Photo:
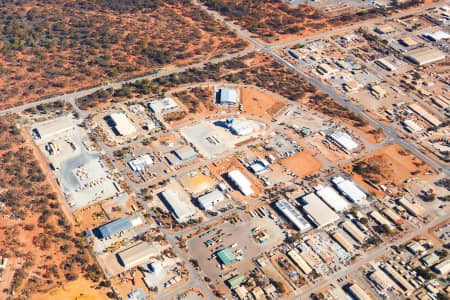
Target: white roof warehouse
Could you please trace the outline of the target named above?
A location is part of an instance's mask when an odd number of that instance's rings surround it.
[[[154,245],[146,242],[141,243],[136,245],[128,249],[118,253],[117,256],[119,261],[124,267],[129,268],[133,267],[142,263],[154,256],[158,255],[159,251]]]
[[[114,129],[116,130],[119,135],[123,136],[127,136],[132,134],[136,132],[136,128],[134,126],[131,122],[123,112],[115,112],[110,115],[111,121],[112,119]]]
[[[314,224],[316,227],[321,228],[335,222],[339,219],[339,216],[330,208],[317,196],[313,193],[310,193],[302,198],[307,204],[302,207],[303,211]]]
[[[254,192],[251,187],[251,182],[238,170],[234,170],[228,173],[228,177],[232,182],[245,196],[249,196],[253,194],[254,194]]]

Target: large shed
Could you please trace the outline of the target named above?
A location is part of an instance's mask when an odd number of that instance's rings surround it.
[[[158,255],[159,253],[158,249],[152,244],[145,242],[136,245],[117,254],[118,259],[122,266],[127,267],[125,268],[130,268],[143,263],[147,260],[154,256]]]
[[[224,266],[231,264],[238,259],[236,257],[230,248],[227,248],[217,252],[217,256]]]
[[[119,135],[124,136],[128,136],[135,133],[136,129],[132,123],[123,112],[114,112],[116,113],[112,113],[109,117],[110,117],[112,121],[112,125]]]
[[[339,216],[330,208],[314,193],[310,193],[302,198],[303,201],[307,203],[302,209],[304,212],[317,228],[321,228],[335,222],[339,219]]]
[[[236,89],[226,88],[220,88],[217,94],[217,102],[222,105],[236,105],[238,102],[238,92]]]
[[[302,232],[311,229],[311,225],[300,213],[297,209],[286,200],[285,199],[281,199],[276,202],[275,205],[278,210],[291,222],[295,225],[298,230]]]

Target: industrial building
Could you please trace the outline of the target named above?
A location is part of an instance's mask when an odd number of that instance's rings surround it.
[[[395,71],[398,69],[388,61],[386,59],[382,58],[377,60],[376,59],[375,63],[384,69],[388,71]]]
[[[183,147],[174,151],[174,153],[177,157],[179,159],[183,162],[185,162],[194,158],[198,155],[197,154],[192,147],[188,146],[184,146],[186,147]]]
[[[248,196],[255,194],[251,187],[251,182],[238,170],[233,170],[227,174],[227,176],[233,184],[236,187],[240,190],[243,195]]]
[[[380,99],[385,97],[386,96],[386,92],[381,86],[377,85],[370,87],[370,91],[376,98]]]
[[[386,25],[377,26],[374,31],[380,34],[387,34],[395,32],[395,30],[392,26],[385,24]]]
[[[316,189],[316,194],[326,203],[337,212],[342,212],[347,210],[351,208],[351,207],[350,203],[346,201],[343,197],[338,194],[335,189],[329,186],[324,187],[322,186],[318,186],[314,189]]]
[[[420,105],[416,103],[414,103],[408,106],[408,107],[422,118],[433,126],[438,127],[442,124],[442,122],[427,111]]]
[[[321,63],[317,68],[318,73],[322,75],[331,75],[337,73],[339,71],[338,69],[331,66],[325,63]]]
[[[440,258],[434,253],[430,253],[432,254],[425,255],[425,256],[421,258],[421,260],[425,266],[430,266],[438,262]]]
[[[216,99],[217,103],[223,105],[230,105],[228,106],[236,105],[238,102],[238,90],[229,88],[222,88],[217,92]]]
[[[366,235],[355,225],[350,221],[346,221],[341,224],[345,231],[350,234],[351,237],[355,239],[358,243],[362,244],[364,243],[366,239]]]
[[[346,288],[350,293],[353,298],[357,300],[372,300],[372,298],[358,285],[353,283],[353,284],[348,285]]]
[[[422,47],[407,52],[405,56],[409,60],[414,63],[421,66],[424,65],[432,64],[443,60],[446,58],[446,54],[438,49],[426,47]]]
[[[357,187],[355,183],[353,181],[347,180],[340,176],[335,178],[332,181],[340,192],[348,199],[352,202],[357,204],[361,202],[362,201],[367,199],[367,195]]]
[[[317,228],[321,228],[337,221],[340,217],[330,208],[314,193],[311,193],[302,197],[302,200],[308,204],[302,206],[302,210]]]
[[[109,223],[103,225],[93,230],[99,236],[99,238],[108,238],[115,234],[120,233],[118,232],[124,231],[142,224],[143,223],[141,218],[137,216],[132,218],[128,217],[130,216],[127,216],[120,218],[113,221]]]
[[[230,248],[227,248],[217,252],[217,256],[221,263],[226,266],[232,263],[237,260],[236,256],[235,255]]]
[[[230,288],[233,289],[237,288],[242,283],[245,281],[245,277],[241,274],[239,274],[227,280],[227,282]]]
[[[369,273],[369,278],[375,285],[379,290],[384,290],[393,288],[397,288],[396,284],[382,271],[378,269],[370,274]]]
[[[389,221],[388,219],[383,216],[376,210],[373,211],[368,214],[377,222],[377,223],[381,225],[385,225],[389,227],[389,228],[393,228],[393,226]]]
[[[119,135],[124,136],[128,136],[135,133],[136,129],[132,123],[123,112],[116,112],[109,115],[109,116],[112,122],[112,126]]]
[[[398,225],[404,224],[403,223],[403,219],[396,213],[391,209],[389,208],[384,208],[382,211],[384,215],[385,215],[394,223]]]
[[[450,259],[448,259],[444,261],[438,264],[437,264],[433,267],[435,271],[442,275],[445,275],[450,272]]]
[[[41,122],[37,124],[33,131],[39,139],[45,140],[53,138],[56,136],[64,134],[73,131],[75,127],[71,115],[66,116],[55,119],[48,121]]]
[[[168,97],[163,99],[151,101],[148,105],[152,112],[159,114],[175,110],[180,108],[180,107],[172,98]]]
[[[122,251],[117,254],[118,259],[122,266],[126,268],[131,268],[138,265],[143,263],[147,260],[159,254],[158,248],[151,244],[146,242],[142,242],[126,250]]]
[[[417,203],[413,203],[409,201],[405,198],[402,198],[397,202],[401,205],[412,215],[416,217],[426,217],[428,214],[427,210],[424,207]]]
[[[337,131],[327,136],[330,140],[342,149],[348,152],[352,152],[356,150],[358,147],[358,145],[352,138],[349,134],[343,131]]]
[[[178,192],[170,190],[166,190],[162,192],[161,191],[160,196],[165,203],[168,208],[172,213],[174,217],[179,223],[186,222],[189,218],[193,217],[196,213],[194,206],[189,202],[182,201],[179,197]]]
[[[217,190],[213,191],[208,193],[198,198],[198,202],[201,209],[206,210],[212,210],[215,205],[220,202],[226,199],[223,193]]]
[[[264,159],[260,159],[255,161],[250,164],[249,168],[254,174],[258,175],[262,173],[268,169],[269,167],[269,163]]]
[[[136,172],[141,172],[145,170],[149,165],[153,164],[153,161],[150,155],[146,154],[138,157],[129,161],[128,164],[133,171]]]
[[[387,265],[384,265],[383,269],[397,284],[404,293],[407,297],[408,296],[415,290],[414,287],[409,284],[407,280],[403,278],[401,274],[400,274],[389,265],[385,264]]]
[[[354,247],[352,243],[339,232],[333,232],[335,233],[331,234],[332,238],[338,242],[347,252],[352,252],[354,249]]]
[[[414,134],[419,133],[423,130],[423,128],[413,121],[414,120],[407,120],[403,121],[403,123],[405,127],[409,132]]]
[[[415,255],[425,252],[426,250],[421,244],[415,241],[414,241],[412,242],[411,242],[406,245],[406,249],[410,251],[411,253]]]
[[[300,269],[304,274],[309,275],[313,271],[312,269],[301,256],[296,249],[291,249],[287,254],[292,260]]]
[[[285,199],[281,199],[276,202],[275,205],[278,210],[291,222],[295,225],[298,230],[302,232],[309,230],[311,227],[310,223],[301,215],[299,211],[286,200]]]
[[[230,118],[226,120],[227,125],[231,132],[235,135],[241,136],[245,136],[251,134],[253,131],[253,127],[246,121],[238,121],[233,118]]]
[[[436,42],[440,42],[438,41],[445,39],[443,40],[450,39],[450,35],[448,33],[441,31],[437,31],[433,33],[426,33],[422,35],[431,41]]]

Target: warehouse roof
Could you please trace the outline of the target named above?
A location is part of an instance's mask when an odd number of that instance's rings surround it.
[[[127,136],[136,132],[136,128],[134,126],[131,122],[123,112],[115,112],[110,115],[110,117],[114,124],[114,127],[120,135],[125,136]]]
[[[408,106],[412,110],[432,125],[437,127],[441,125],[442,123],[441,121],[432,115],[427,111],[420,105],[416,103],[414,103]]]
[[[287,254],[301,270],[303,272],[307,275],[311,273],[313,271],[312,269],[295,249],[291,249]]]
[[[361,244],[365,242],[366,236],[359,228],[350,221],[346,221],[342,223],[343,228],[358,242]]]
[[[203,209],[208,209],[217,203],[224,200],[225,198],[224,194],[221,192],[217,190],[215,190],[202,196],[198,198],[198,201],[200,205]]]
[[[333,141],[346,150],[351,151],[355,150],[358,146],[358,145],[352,138],[349,134],[343,131],[337,131],[331,134],[327,136],[333,140]]]
[[[432,265],[438,261],[439,261],[439,255],[438,257],[435,253],[431,253],[431,254],[425,256],[421,259],[426,266]]]
[[[411,215],[415,216],[424,217],[427,215],[428,215],[428,211],[422,206],[420,204],[409,202],[406,198],[402,198],[399,200],[399,204],[403,206]]]
[[[197,155],[193,148],[189,146],[184,146],[186,147],[183,147],[174,151],[174,152],[180,160],[185,161],[195,158]]]
[[[339,232],[336,232],[332,234],[332,236],[346,251],[350,252],[354,250],[354,247],[352,243],[346,238],[345,238],[343,234]]]
[[[437,272],[444,275],[450,272],[450,259],[448,259],[440,263],[435,265],[434,268]]]
[[[125,216],[125,217],[117,219],[111,222],[106,224],[99,227],[98,226],[98,230],[102,238],[106,238],[111,236],[115,234],[128,229],[132,227],[132,224],[128,216]]]
[[[340,177],[337,177],[332,180],[333,182],[336,186],[339,191],[351,201],[355,203],[358,203],[363,200],[367,197],[365,193],[359,189],[353,181],[347,180],[339,176]]]
[[[363,300],[371,300],[372,298],[358,285],[353,283],[349,287],[348,285],[348,289],[356,299]]]
[[[154,163],[150,155],[146,154],[138,157],[129,161],[128,163],[131,169],[135,172],[139,172],[143,171],[146,167]]]
[[[230,179],[239,189],[245,196],[251,195],[254,193],[252,189],[251,188],[252,183],[238,170],[234,170],[230,172],[229,171],[228,176]]]
[[[237,287],[243,282],[245,281],[245,277],[241,274],[239,274],[227,280],[228,283],[232,290],[233,289]]]
[[[339,216],[331,209],[317,196],[313,193],[310,193],[302,198],[307,204],[303,206],[303,210],[307,215],[310,220],[319,228],[326,226],[338,220]]]
[[[305,231],[311,229],[311,226],[309,222],[301,215],[299,211],[286,200],[285,199],[281,199],[275,203],[275,206],[283,213],[285,217],[295,225],[299,231]]]
[[[219,258],[223,265],[227,265],[237,260],[236,256],[234,254],[230,248],[227,248],[217,252],[218,259]]]
[[[220,104],[227,105],[233,105],[237,104],[238,100],[238,91],[235,89],[226,88],[222,88],[219,90],[218,97],[218,101]]]
[[[187,219],[195,215],[196,211],[192,204],[189,202],[182,201],[179,197],[178,192],[170,190],[165,190],[160,194],[168,207],[172,212],[174,216],[178,222],[183,222]]]
[[[346,210],[350,208],[350,204],[341,196],[337,193],[335,189],[329,186],[323,187],[321,186],[316,188],[317,189],[316,194],[337,212],[341,212]]]
[[[448,33],[441,31],[437,31],[433,33],[425,33],[424,36],[429,39],[433,41],[440,41],[442,39],[449,39],[450,37],[450,35]]]
[[[70,130],[74,129],[74,124],[72,120],[71,116],[66,116],[48,121],[40,122],[36,124],[35,130],[39,135],[40,139],[45,139],[54,137],[56,135],[61,134]]]
[[[179,108],[179,105],[171,98],[167,97],[167,98],[151,101],[148,105],[153,112],[156,113],[161,113],[166,111],[173,110]]]
[[[117,256],[122,265],[127,268],[135,266],[142,263],[153,256],[156,256],[159,252],[157,248],[152,244],[145,242],[136,245],[128,249],[118,253]]]
[[[252,133],[253,131],[253,127],[246,121],[233,121],[230,127],[231,130],[233,134],[240,136],[244,136]]]
[[[437,62],[446,58],[446,54],[438,49],[426,47],[422,47],[407,52],[406,54],[406,58],[407,58],[414,63],[420,65],[424,65],[431,64]]]

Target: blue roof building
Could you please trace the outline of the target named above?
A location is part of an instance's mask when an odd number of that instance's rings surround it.
[[[97,228],[101,238],[106,238],[111,236],[115,234],[128,229],[132,227],[133,226],[128,216],[123,217],[101,226]]]

